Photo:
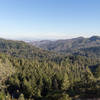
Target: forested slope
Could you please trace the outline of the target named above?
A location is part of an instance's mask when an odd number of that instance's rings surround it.
[[[3,53],[10,55],[14,57],[32,59],[38,59],[43,60],[41,59],[49,60],[47,59],[56,60],[60,60],[64,57],[63,56],[53,52],[51,52],[41,49],[29,44],[22,41],[16,41],[10,40],[0,39],[0,52]]]
[[[0,100],[5,100],[3,99],[10,100],[70,100],[74,100],[80,98],[99,98],[100,96],[100,60],[92,57],[82,56],[78,54],[66,56],[67,55],[62,55],[52,52],[40,49],[21,41],[16,41],[0,39],[0,86],[1,84],[0,91]]]
[[[47,41],[43,40],[45,41],[40,41],[32,42],[30,43],[36,46],[46,50],[53,51],[61,53],[65,55],[66,54],[75,54],[79,55],[92,56],[90,57],[95,56],[99,58],[100,56],[99,51],[100,53],[100,37],[98,36],[93,36],[89,38],[80,37],[71,39],[62,40],[52,41]]]

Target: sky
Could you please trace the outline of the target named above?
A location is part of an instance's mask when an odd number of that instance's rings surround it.
[[[89,37],[93,35],[100,35],[100,0],[0,0],[0,37],[14,39],[64,39],[82,36],[87,37]]]

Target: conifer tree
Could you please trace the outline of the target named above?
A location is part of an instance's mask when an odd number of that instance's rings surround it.
[[[61,89],[63,90],[67,90],[70,85],[70,84],[67,73],[65,73],[62,83]]]

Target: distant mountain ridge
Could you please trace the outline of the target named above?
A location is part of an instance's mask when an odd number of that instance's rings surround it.
[[[45,58],[49,59],[47,58],[53,59],[59,56],[61,58],[63,57],[61,57],[62,55],[61,54],[68,55],[79,55],[93,57],[100,58],[100,36],[93,36],[89,38],[80,37],[71,39],[62,40],[58,40],[54,41],[49,40],[35,41],[26,43],[22,41],[5,40],[5,39],[0,38],[0,52],[3,53],[1,52],[8,54],[9,54],[15,57],[33,58],[41,58],[39,59],[44,58],[45,60]],[[62,53],[60,54],[58,53]]]
[[[48,40],[44,41],[46,40],[40,41],[31,42],[31,44],[32,44],[36,46],[45,50],[53,51],[61,53],[65,53],[78,54],[85,55],[85,56],[89,54],[86,53],[89,53],[90,50],[91,52],[92,53],[88,55],[90,55],[93,54],[93,55],[97,54],[95,55],[100,56],[100,54],[97,53],[99,53],[100,49],[100,36],[93,36],[89,38],[80,37],[71,39],[60,40],[52,41],[48,41],[50,40],[46,41]],[[98,52],[94,52],[97,51],[98,51]]]

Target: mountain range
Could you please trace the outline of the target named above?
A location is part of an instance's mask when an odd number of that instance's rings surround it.
[[[100,48],[100,36],[93,36],[89,38],[80,37],[71,39],[60,40],[52,41],[49,40],[35,41],[29,43],[37,47],[41,48],[45,50],[54,51],[58,53],[67,54],[76,54],[88,56],[100,56],[100,52],[99,54]]]

